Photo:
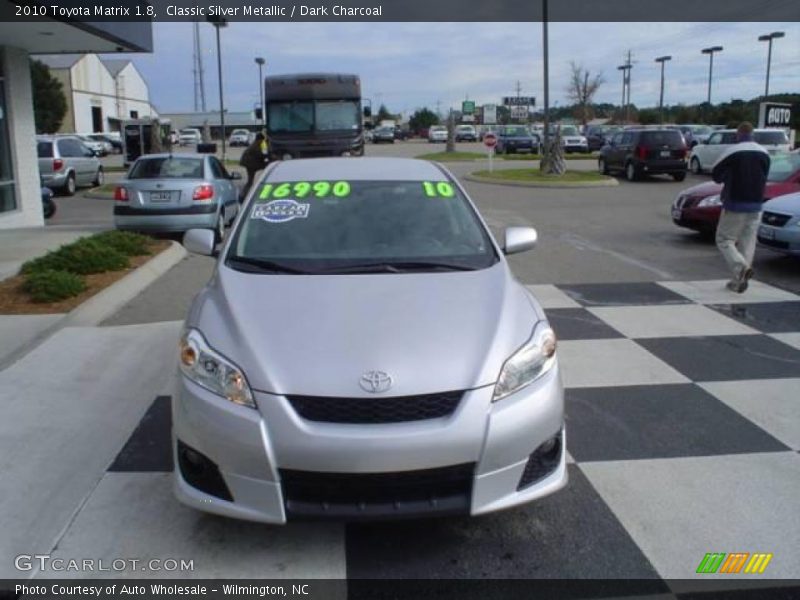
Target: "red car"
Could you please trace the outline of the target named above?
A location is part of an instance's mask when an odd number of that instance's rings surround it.
[[[673,221],[676,225],[697,231],[710,234],[715,232],[722,208],[719,196],[723,185],[710,181],[692,187],[682,191],[673,202],[671,214]],[[800,153],[772,155],[771,164],[764,195],[765,200],[769,200],[775,197],[800,191]]]

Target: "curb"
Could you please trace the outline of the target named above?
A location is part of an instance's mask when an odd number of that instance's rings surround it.
[[[585,189],[619,186],[619,182],[615,179],[609,179],[604,181],[590,182],[566,182],[549,184],[532,182],[516,181],[479,177],[472,174],[468,174],[463,178],[469,181],[481,183],[511,186],[516,187],[542,188],[549,189],[566,189],[570,188]]]
[[[4,370],[22,358],[47,339],[63,328],[71,326],[94,326],[111,316],[184,258],[188,253],[181,244],[173,241],[169,247],[147,262],[64,315],[25,344],[14,351],[0,362],[0,370]]]

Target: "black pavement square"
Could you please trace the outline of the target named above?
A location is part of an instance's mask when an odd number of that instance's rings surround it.
[[[765,335],[739,335],[734,336],[685,337],[675,338],[636,339],[637,343],[693,381],[698,382],[725,381],[773,378],[787,378],[800,376],[800,351]]]
[[[709,305],[709,307],[750,327],[765,333],[800,332],[800,302],[768,302],[766,303],[738,304],[723,304]]]
[[[778,451],[789,450],[782,443],[701,388],[693,384],[676,384],[593,388],[572,388],[566,390],[566,420],[568,435],[568,450],[577,462],[648,459]]]
[[[559,340],[603,339],[624,337],[621,333],[585,309],[581,308],[546,309],[546,315]]]
[[[568,487],[554,494],[520,507],[483,516],[382,523],[348,524],[346,528],[346,558],[348,579],[461,579],[605,578],[650,579],[649,585],[660,583],[655,569],[580,470],[570,464]]]
[[[619,306],[687,304],[692,302],[684,297],[653,282],[633,282],[631,283],[615,283],[560,285],[556,285],[574,300],[584,306]]]
[[[171,398],[167,396],[159,396],[154,401],[108,470],[112,472],[171,472],[173,468],[173,457],[171,439]]]

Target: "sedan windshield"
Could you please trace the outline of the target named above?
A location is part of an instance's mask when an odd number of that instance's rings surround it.
[[[241,220],[227,258],[227,264],[235,268],[246,263],[248,272],[261,265],[268,271],[319,273],[395,272],[480,269],[495,264],[497,257],[486,231],[469,203],[456,187],[449,182],[395,181],[310,181],[276,182],[263,182],[246,217]]]
[[[203,166],[203,159],[199,159],[178,157],[161,157],[155,158],[140,159],[134,164],[127,179],[149,179],[172,178],[201,179],[204,177]]]
[[[529,136],[530,134],[526,127],[520,126],[514,127],[506,127],[504,131],[504,135],[509,136]]]
[[[561,130],[562,135],[567,136],[575,136],[579,135],[579,133],[576,127],[572,126],[563,126],[562,125]]]

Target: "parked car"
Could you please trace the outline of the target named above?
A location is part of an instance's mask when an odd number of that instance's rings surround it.
[[[714,131],[713,127],[706,125],[681,124],[677,126],[683,135],[687,144],[691,149],[695,146],[706,142]]]
[[[91,140],[103,144],[103,153],[99,156],[104,156],[110,154],[118,154],[122,152],[122,144],[121,140],[114,139],[103,133],[92,133],[85,136]]]
[[[608,144],[601,148],[598,160],[598,169],[602,174],[623,173],[629,181],[635,181],[646,175],[669,174],[677,181],[682,181],[686,178],[687,166],[686,159],[688,150],[682,135],[676,129],[627,129],[614,134]]]
[[[202,143],[202,134],[199,129],[193,128],[186,128],[179,131],[179,145],[182,146],[190,145],[194,145]]]
[[[195,228],[205,228],[213,231],[217,242],[221,241],[225,227],[233,221],[238,211],[239,190],[233,181],[241,179],[239,172],[229,173],[218,159],[212,155],[182,154],[153,154],[143,156],[135,161],[124,179],[119,182],[114,191],[114,222],[117,229],[157,232],[180,232]]]
[[[473,142],[478,141],[478,137],[476,129],[473,125],[458,125],[455,129],[455,142]]]
[[[373,143],[377,144],[383,142],[390,143],[394,143],[395,137],[394,127],[378,127],[373,130],[372,139]]]
[[[277,162],[267,168],[219,255],[212,282],[195,298],[180,336],[176,385],[172,406],[172,439],[175,446],[174,490],[179,500],[197,509],[236,518],[279,524],[296,519],[390,519],[460,514],[478,515],[527,503],[555,492],[567,483],[563,394],[554,333],[539,302],[513,275],[505,256],[533,248],[537,233],[529,227],[506,228],[504,241],[496,242],[459,181],[444,167],[420,159],[382,158],[323,158]],[[209,231],[188,231],[183,241],[189,251],[210,255],[214,246]],[[298,194],[313,180],[316,191],[313,199]]]
[[[509,154],[523,151],[533,153],[538,153],[540,149],[540,140],[538,136],[531,133],[527,126],[521,125],[507,125],[500,128],[497,134],[497,143],[495,149],[496,154]]]
[[[579,152],[585,153],[589,151],[587,138],[585,136],[581,135],[577,127],[572,125],[563,125],[561,128],[561,135],[562,145],[566,153]]]
[[[55,201],[53,200],[54,194],[50,188],[43,186],[40,188],[40,192],[42,203],[43,215],[45,219],[50,219],[55,215],[57,208]]]
[[[80,140],[83,144],[94,152],[96,156],[101,157],[106,156],[109,152],[107,143],[103,140],[97,140],[93,139],[87,135],[79,134],[70,134],[70,137],[74,137]]]
[[[431,143],[443,142],[447,142],[448,136],[448,132],[446,126],[434,125],[429,128],[428,133],[428,141]]]
[[[723,185],[710,181],[689,188],[679,193],[672,205],[672,219],[676,225],[708,234],[715,232],[721,212],[720,195]],[[772,156],[764,194],[765,200],[800,191],[800,154],[785,153]]]
[[[410,130],[400,127],[395,127],[394,132],[394,136],[395,140],[406,141],[410,136]]]
[[[769,201],[762,214],[762,220],[757,235],[758,244],[780,253],[800,256],[800,191],[792,194],[779,196]]]
[[[229,138],[229,146],[234,147],[239,146],[243,146],[245,147],[249,145],[250,133],[247,129],[234,129],[231,134]]]
[[[712,169],[714,165],[725,152],[737,143],[736,129],[725,129],[713,132],[706,141],[694,147],[692,151],[692,157],[690,161],[690,168],[693,173],[698,174]],[[765,147],[771,154],[787,152],[791,150],[789,140],[785,132],[780,129],[754,129],[753,134],[753,141]]]
[[[585,136],[587,140],[588,151],[592,152],[600,150],[600,149],[614,133],[622,129],[618,127],[601,125],[602,126],[588,126]]]
[[[373,130],[371,129],[365,129],[363,134],[365,142],[372,142],[373,138]]]
[[[89,186],[98,186],[104,184],[104,171],[96,153],[75,136],[37,136],[37,150],[39,171],[44,185],[56,192],[69,196],[73,195],[78,187]]]

